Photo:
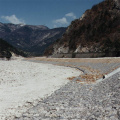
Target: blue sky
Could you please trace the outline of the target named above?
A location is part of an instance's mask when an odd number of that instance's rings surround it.
[[[50,28],[61,27],[65,27],[69,25],[74,19],[80,18],[85,11],[85,10],[89,9],[94,5],[104,0],[0,0],[0,22],[5,23],[9,23],[18,24],[20,23],[32,25],[44,25]]]

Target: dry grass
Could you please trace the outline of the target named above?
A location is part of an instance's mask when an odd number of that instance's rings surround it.
[[[47,61],[60,62],[82,62],[86,63],[84,62],[89,63],[120,63],[120,58],[113,58],[115,59],[111,58],[105,58],[103,59],[99,58],[101,59],[87,58],[72,58],[74,59],[68,58],[52,58],[40,57],[37,57],[33,58],[27,58],[28,60],[31,59],[42,61]]]
[[[105,63],[109,65],[111,63],[120,63],[120,58],[106,58],[102,59],[102,58],[97,59],[93,58],[53,58],[39,57],[35,57],[33,58],[28,58],[25,60],[31,60],[44,61],[53,62],[57,62],[56,65],[63,66],[72,67],[76,67],[89,71],[89,74],[85,74],[84,76],[84,74],[80,76],[83,80],[84,78],[84,84],[85,83],[92,83],[96,81],[98,79],[102,78],[103,76],[99,70],[91,68],[92,67],[86,66],[84,64],[81,66],[82,65],[78,66],[74,66],[73,63],[95,63],[93,64],[100,63]],[[118,68],[119,66],[115,68],[112,68],[106,73],[103,74],[107,74]],[[76,77],[71,77],[69,78],[68,79],[68,80],[72,80]],[[78,79],[77,81],[76,79],[76,82],[80,82],[82,83],[83,81],[82,81]],[[66,62],[67,64],[67,65],[65,64]]]
[[[71,81],[72,80],[76,78],[77,77],[72,76],[74,77],[68,77],[67,79]]]
[[[81,78],[84,79],[84,82],[89,83],[97,82],[95,81],[103,76],[101,75],[103,74],[86,74],[84,75],[80,75]]]

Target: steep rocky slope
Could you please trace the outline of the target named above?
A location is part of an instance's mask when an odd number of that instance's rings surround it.
[[[23,52],[18,50],[14,47],[5,41],[1,39],[0,40],[0,58],[6,58],[10,59],[11,58],[13,54],[17,56],[19,55],[22,56],[26,56],[24,52],[23,54]]]
[[[49,29],[48,27],[40,25],[37,26],[33,25],[26,25],[16,24],[18,25],[10,24],[11,23],[7,24],[0,23],[0,38],[2,38],[17,48],[24,50],[31,53],[38,54],[42,54],[46,48],[47,47],[54,42],[54,41],[62,36],[66,29],[67,28],[63,28]]]
[[[71,24],[67,29],[65,33],[62,37],[62,38],[58,40],[55,44],[49,47],[50,48],[46,50],[45,54],[50,54],[69,53],[81,53],[100,52],[106,52],[106,53],[115,51],[115,56],[119,56],[120,54],[120,11],[120,0],[106,0],[94,6],[89,10],[86,10],[85,12],[80,19],[77,19],[71,23]]]

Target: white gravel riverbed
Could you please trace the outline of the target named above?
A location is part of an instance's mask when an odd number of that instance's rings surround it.
[[[70,63],[73,67],[76,67],[81,69],[82,66],[90,67],[94,69],[99,70],[100,73],[109,73],[105,79],[101,79],[96,81],[97,82],[89,83],[81,83],[74,79],[73,81],[69,82],[49,96],[44,99],[40,101],[39,101],[37,105],[31,108],[26,112],[25,112],[19,117],[15,117],[14,120],[120,120],[120,67],[120,63],[119,58],[114,58],[108,59],[104,58],[96,61],[93,59],[85,60],[79,59],[75,63],[74,59],[71,59],[71,63],[67,58],[67,61],[60,60],[56,61],[48,59],[45,61],[36,61],[33,59],[34,62],[39,62],[55,64],[60,65],[65,65]],[[89,74],[89,70],[87,73]],[[95,74],[94,72],[91,74]]]
[[[56,91],[50,96],[41,101],[35,106],[27,111],[28,112],[23,113],[21,117],[16,118],[13,120],[120,120],[120,81],[119,76],[120,78],[120,72],[119,72],[108,78],[103,80],[104,81],[99,82],[96,84],[83,84],[73,81],[70,82]]]
[[[12,119],[12,116],[17,116],[17,117],[21,116],[21,114],[31,107],[32,107],[37,104],[40,99],[44,98],[50,95],[55,91],[61,87],[69,82],[68,77],[78,76],[82,73],[80,71],[75,69],[61,66],[51,65],[49,64],[35,63],[24,61],[18,60],[4,61],[0,60],[0,120],[8,119]],[[8,116],[10,117],[11,115],[11,118],[7,118]]]

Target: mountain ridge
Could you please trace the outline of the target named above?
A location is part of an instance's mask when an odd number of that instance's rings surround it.
[[[81,53],[100,52],[109,52],[118,51],[117,55],[120,55],[120,12],[120,0],[106,0],[94,6],[90,9],[85,11],[85,12],[82,16],[82,17],[71,22],[70,26],[69,26],[64,34],[61,39],[60,39],[51,46],[45,52],[46,55],[53,55],[57,54],[76,53]]]
[[[2,38],[10,44],[19,49],[21,49],[27,52],[28,52],[33,55],[41,55],[43,54],[45,49],[57,39],[61,37],[64,32],[65,32],[66,28],[63,27],[59,28],[49,29],[48,27],[41,25],[29,25],[15,24],[7,23],[3,24],[5,23],[0,23],[0,38]]]

